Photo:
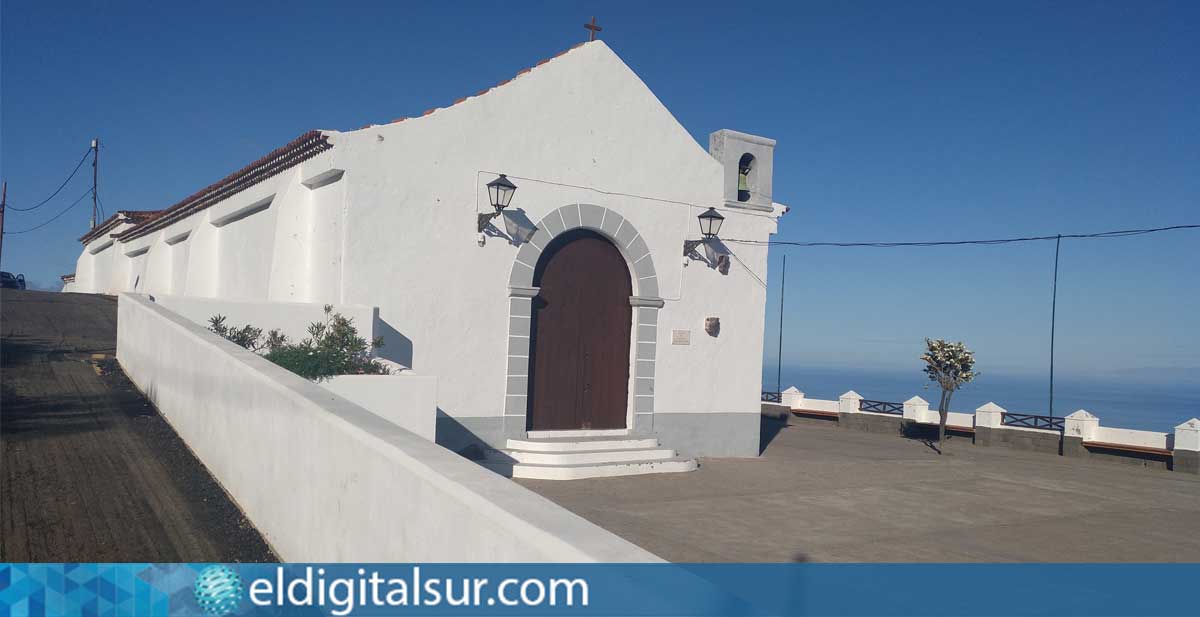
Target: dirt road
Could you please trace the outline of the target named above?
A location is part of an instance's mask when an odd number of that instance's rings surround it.
[[[166,562],[241,561],[275,561],[265,541],[166,422],[133,386],[115,363],[116,300],[110,297],[3,289],[0,298],[0,561]]]

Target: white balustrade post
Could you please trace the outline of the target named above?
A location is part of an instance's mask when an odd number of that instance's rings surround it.
[[[1172,470],[1200,474],[1200,419],[1193,418],[1175,427],[1174,435]]]
[[[1064,428],[1061,445],[1061,454],[1067,457],[1082,458],[1091,455],[1083,443],[1089,441],[1094,441],[1099,427],[1099,418],[1085,410],[1081,409],[1066,416],[1063,424]]]
[[[989,402],[976,409],[975,416],[975,426],[977,429],[981,427],[988,428],[1000,428],[1002,425],[1002,417],[1006,410],[993,402]]]
[[[918,396],[914,396],[903,403],[903,418],[906,420],[919,423],[925,423],[930,422],[929,415],[930,415],[929,402]],[[936,412],[933,412],[934,417],[933,422],[937,422]]]
[[[794,385],[781,392],[781,403],[791,409],[799,409],[803,408],[805,396],[803,392],[799,391]]]
[[[1073,413],[1066,416],[1064,420],[1064,436],[1078,438],[1084,441],[1090,441],[1095,440],[1096,430],[1099,426],[1099,418],[1083,409],[1080,409]]]
[[[857,393],[851,390],[843,394],[839,398],[839,413],[859,413],[860,401],[864,398]]]

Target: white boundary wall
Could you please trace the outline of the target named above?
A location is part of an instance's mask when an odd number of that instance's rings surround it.
[[[319,303],[307,303],[264,301],[230,300],[153,294],[152,300],[204,328],[208,328],[209,318],[218,314],[225,316],[227,325],[240,327],[248,324],[262,329],[264,333],[273,329],[278,329],[290,338],[297,341],[307,337],[307,329],[311,323],[325,321],[324,305]],[[334,311],[352,319],[361,337],[371,340],[375,335],[375,323],[378,312],[376,307],[359,305],[333,305]]]
[[[531,492],[213,334],[139,295],[123,294],[119,297],[117,358],[128,375],[159,410],[284,560],[320,562],[356,561],[527,562],[560,561],[640,562],[659,561],[655,556]]]
[[[1174,449],[1174,435],[1167,433],[1099,426],[1099,420],[1088,414],[1094,424],[1082,437],[1089,442],[1100,442],[1118,445],[1164,449]],[[796,411],[839,411],[839,401],[815,399],[808,398],[794,386],[782,393],[783,403]],[[977,425],[1012,430],[1021,430],[1039,432],[1058,432],[1001,425],[991,421],[979,422],[977,413],[988,411],[982,408],[975,413],[948,412],[947,426],[966,428],[972,428]],[[924,424],[938,424],[938,411],[929,408],[929,404],[918,396],[905,403],[907,415],[905,417]],[[848,392],[855,398],[862,399],[856,393]],[[994,407],[1000,413],[1005,413],[1002,408]]]
[[[341,375],[319,382],[321,387],[356,404],[389,421],[413,432],[432,442],[436,440],[437,396],[437,377],[419,376],[404,372],[390,375]]]
[[[1172,449],[1172,435],[1158,432],[1096,426],[1090,441],[1163,449]]]

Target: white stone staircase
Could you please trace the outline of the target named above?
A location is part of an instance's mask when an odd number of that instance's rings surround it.
[[[485,466],[508,477],[550,480],[563,480],[693,471],[699,466],[694,459],[680,457],[675,450],[662,447],[656,438],[631,437],[624,435],[574,435],[564,432],[544,432],[524,439],[508,439],[505,448],[481,463]]]

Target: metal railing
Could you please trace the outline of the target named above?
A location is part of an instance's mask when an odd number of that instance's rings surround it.
[[[859,411],[889,414],[894,415],[903,415],[903,403],[898,403],[892,402],[861,399],[859,403]]]
[[[781,403],[781,393],[777,392],[763,391],[761,394],[761,402],[777,403]]]
[[[1064,418],[1059,416],[1054,416],[1014,413],[1006,412],[1002,414],[1002,425],[1007,426],[1060,431],[1064,431]]]

